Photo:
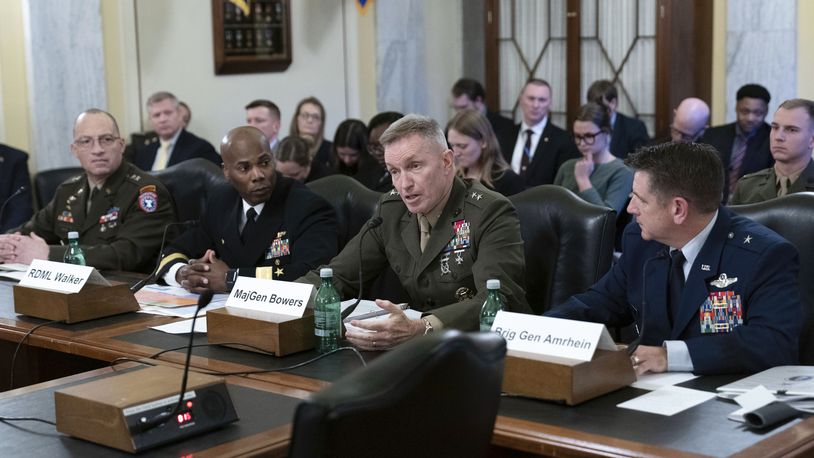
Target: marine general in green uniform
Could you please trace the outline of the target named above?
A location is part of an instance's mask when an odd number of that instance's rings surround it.
[[[70,148],[86,172],[59,185],[52,201],[19,229],[19,234],[0,235],[0,261],[30,264],[32,259],[63,260],[68,231],[77,231],[87,264],[99,269],[149,272],[153,267],[161,242],[164,225],[176,220],[168,191],[159,181],[123,160],[124,143],[115,120],[109,113],[94,108],[78,115],[74,127],[74,141]]]
[[[363,239],[361,231],[330,264],[333,269],[335,284],[344,298],[358,295],[360,242],[362,254],[362,276],[366,289],[388,264],[393,268],[410,298],[410,307],[425,312],[420,320],[411,320],[389,300],[377,300],[377,304],[392,313],[386,320],[352,322],[357,327],[378,332],[348,331],[346,337],[361,349],[376,350],[389,348],[415,336],[448,327],[466,330],[477,330],[480,309],[486,297],[486,280],[492,278],[499,279],[510,311],[531,312],[526,300],[522,283],[524,276],[524,254],[517,213],[507,199],[477,183],[455,177],[452,151],[448,149],[442,129],[433,119],[409,114],[390,126],[381,138],[385,151],[385,161],[395,189],[381,198],[378,213],[382,223],[369,230]],[[319,278],[315,271],[300,279],[318,286]]]

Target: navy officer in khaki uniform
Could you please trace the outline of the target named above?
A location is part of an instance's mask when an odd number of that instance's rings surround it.
[[[18,229],[18,233],[0,236],[0,261],[29,264],[33,259],[63,260],[69,230],[79,232],[81,246],[84,251],[87,264],[98,269],[149,272],[153,267],[161,242],[164,226],[176,220],[168,190],[156,179],[123,160],[124,142],[120,136],[116,121],[109,113],[96,109],[90,109],[80,114],[75,121],[72,151],[86,173],[70,179],[57,188],[54,199]]]
[[[378,332],[348,331],[346,336],[354,345],[367,350],[387,349],[413,337],[447,327],[469,330],[477,330],[480,309],[486,297],[486,280],[493,278],[500,280],[509,310],[517,312],[531,312],[526,300],[522,280],[524,276],[524,257],[518,217],[509,200],[477,183],[456,177],[452,151],[448,149],[443,131],[436,121],[422,116],[408,115],[392,124],[381,137],[386,165],[391,175],[395,189],[383,195],[379,203],[378,215],[382,220],[380,225],[356,236],[330,264],[333,269],[334,282],[343,297],[357,296],[359,287],[360,243],[362,254],[362,279],[365,290],[388,264],[393,268],[410,298],[410,307],[425,312],[421,319],[411,320],[391,301],[378,299],[377,304],[391,313],[386,320],[352,322],[357,327]],[[315,271],[302,280],[318,286],[319,278]]]
[[[158,275],[171,285],[177,285],[194,292],[209,290],[220,292],[230,291],[238,275],[277,280],[294,280],[331,259],[337,252],[337,222],[334,210],[325,200],[297,181],[284,177],[275,171],[274,161],[267,138],[257,128],[246,126],[233,129],[224,137],[221,147],[224,175],[229,182],[213,192],[198,226],[186,232],[165,249]]]

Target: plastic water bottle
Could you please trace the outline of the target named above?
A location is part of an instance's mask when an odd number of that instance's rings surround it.
[[[63,261],[69,264],[86,266],[85,256],[83,251],[79,245],[79,234],[75,231],[68,232],[68,247],[64,255]]]
[[[500,280],[496,279],[487,280],[487,297],[482,307],[480,315],[480,331],[490,331],[496,315],[498,311],[505,310],[505,305],[500,293]]]
[[[319,353],[326,353],[337,349],[341,331],[341,316],[340,297],[332,282],[332,268],[320,268],[321,285],[317,292],[315,302],[315,333],[317,340],[317,349]]]

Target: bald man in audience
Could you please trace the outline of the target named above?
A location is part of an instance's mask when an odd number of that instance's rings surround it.
[[[282,176],[276,171],[268,140],[262,132],[254,127],[246,126],[233,129],[224,137],[221,148],[223,174],[229,183],[213,191],[198,226],[186,232],[165,249],[157,275],[167,283],[198,293],[208,290],[219,292],[230,291],[238,276],[244,276],[278,280],[293,280],[326,263],[337,253],[337,220],[333,208],[323,199],[299,182]]]
[[[773,166],[743,177],[738,181],[732,200],[732,204],[745,204],[759,202],[799,192],[814,191],[814,163],[812,159],[812,150],[814,146],[814,101],[803,99],[792,99],[784,102],[778,107],[771,124],[770,139],[770,149],[775,162]]]
[[[670,127],[672,141],[681,142],[695,142],[699,140],[708,126],[710,117],[710,108],[702,99],[691,97],[681,101],[679,105],[674,111],[673,121]]]

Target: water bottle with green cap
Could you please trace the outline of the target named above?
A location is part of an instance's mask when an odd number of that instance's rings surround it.
[[[64,255],[63,261],[69,264],[86,266],[85,256],[83,251],[79,245],[79,234],[75,231],[68,232],[68,247]]]
[[[317,349],[319,353],[326,353],[337,349],[339,345],[339,340],[341,333],[341,316],[340,297],[332,282],[332,268],[320,268],[321,285],[317,292],[315,300],[315,333],[317,341]]]

